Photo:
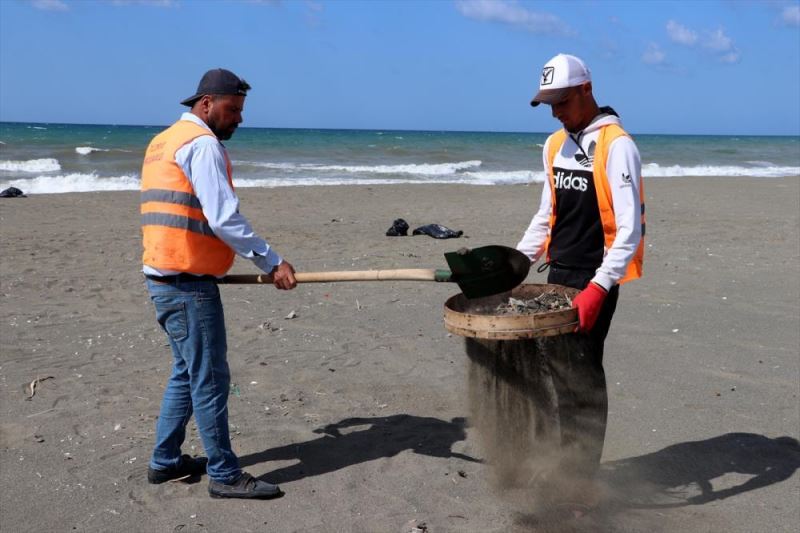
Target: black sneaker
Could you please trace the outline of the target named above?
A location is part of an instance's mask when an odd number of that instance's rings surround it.
[[[257,479],[244,471],[240,478],[235,482],[231,484],[224,484],[211,480],[209,484],[208,491],[211,497],[216,498],[235,498],[258,499],[267,499],[279,497],[283,495],[283,493],[278,486]]]
[[[181,456],[181,461],[177,466],[169,468],[165,470],[158,470],[148,467],[148,472],[147,477],[150,484],[160,484],[165,482],[187,478],[201,475],[206,472],[207,458],[203,457],[198,457],[194,458],[185,454]]]

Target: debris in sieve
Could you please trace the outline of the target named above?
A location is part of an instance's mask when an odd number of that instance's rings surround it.
[[[572,300],[567,296],[551,290],[531,299],[520,299],[509,297],[508,301],[498,305],[494,311],[495,315],[524,314],[534,314],[568,309],[572,307]]]

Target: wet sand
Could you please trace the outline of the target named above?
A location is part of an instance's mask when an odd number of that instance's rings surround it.
[[[211,500],[206,480],[150,486],[145,476],[163,386],[169,372],[170,354],[149,302],[140,271],[138,192],[45,195],[0,200],[1,264],[0,375],[0,528],[5,531],[301,531],[408,532],[414,519],[432,532],[581,531],[793,531],[800,491],[800,413],[798,407],[800,332],[800,179],[782,179],[710,178],[653,179],[647,182],[648,235],[644,279],[624,286],[606,346],[605,365],[609,388],[609,419],[597,507],[581,518],[551,510],[544,514],[521,498],[494,491],[475,428],[470,426],[464,341],[444,330],[441,307],[456,285],[415,282],[383,282],[304,285],[288,293],[261,286],[223,286],[233,386],[229,406],[234,447],[247,472],[281,484],[287,495],[269,502]],[[243,213],[299,271],[446,266],[442,253],[464,246],[517,243],[538,202],[540,186],[401,186],[240,189]],[[399,216],[414,227],[435,222],[466,232],[460,240],[383,236]],[[203,453],[196,431],[191,430],[183,451]],[[232,273],[257,273],[249,262],[238,259]],[[30,381],[48,376],[28,400]],[[527,281],[544,282],[544,275],[533,271]]]

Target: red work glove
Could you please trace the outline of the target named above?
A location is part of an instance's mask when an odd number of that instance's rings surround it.
[[[604,300],[607,295],[607,291],[596,283],[590,282],[586,288],[582,291],[573,299],[572,306],[578,310],[579,324],[575,331],[587,333],[593,328],[603,304]]]

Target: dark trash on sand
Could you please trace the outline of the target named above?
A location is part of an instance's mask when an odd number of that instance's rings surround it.
[[[399,218],[394,221],[392,225],[386,232],[386,236],[407,236],[407,232],[409,228],[408,224],[403,218]]]
[[[426,224],[428,225],[421,226],[413,230],[412,235],[427,235],[437,239],[457,238],[464,234],[462,230],[453,230],[442,225],[438,224]]]
[[[15,187],[10,187],[0,192],[0,197],[5,198],[26,197],[22,190]]]

